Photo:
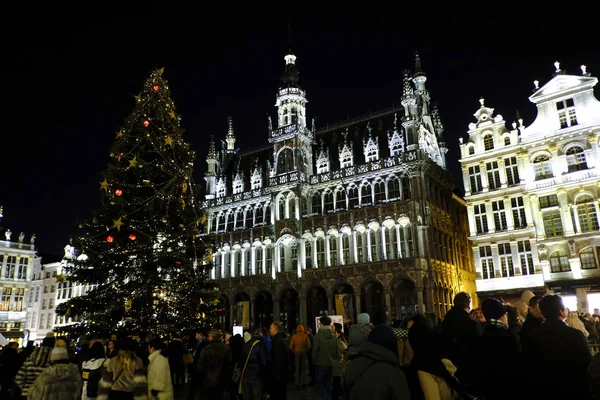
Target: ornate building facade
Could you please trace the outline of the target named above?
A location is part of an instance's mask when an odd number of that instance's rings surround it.
[[[474,266],[468,240],[468,221],[465,202],[453,193],[454,183],[446,165],[446,147],[438,111],[432,106],[420,60],[417,54],[414,73],[405,72],[400,106],[322,129],[315,129],[314,119],[308,125],[306,92],[300,86],[295,54],[285,55],[285,69],[276,98],[277,116],[274,125],[269,117],[267,146],[243,153],[236,151],[232,118],[220,150],[211,141],[207,157],[206,194],[202,205],[208,216],[204,229],[215,245],[211,278],[219,282],[222,304],[221,321],[223,325],[266,326],[273,320],[282,321],[291,331],[299,322],[314,327],[316,317],[324,314],[341,316],[354,322],[358,313],[368,312],[374,324],[418,312],[432,312],[441,316],[450,308],[453,296],[457,291],[475,292]]]
[[[600,190],[598,137],[600,133],[600,103],[594,96],[593,88],[599,80],[590,76],[583,65],[581,75],[567,75],[556,62],[554,77],[542,87],[535,81],[535,91],[528,99],[537,106],[537,117],[530,126],[524,126],[522,120],[512,123],[512,129],[508,129],[502,116],[493,114],[495,109],[486,106],[482,98],[481,106],[474,115],[477,121],[469,125],[469,140],[461,143],[461,160],[469,219],[470,236],[476,268],[478,293],[480,297],[518,292],[528,289],[541,293],[550,292],[573,293],[577,295],[579,310],[588,310],[587,293],[591,290],[600,291],[600,235],[598,222]]]

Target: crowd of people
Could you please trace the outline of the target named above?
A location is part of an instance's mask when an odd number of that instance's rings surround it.
[[[290,389],[302,392],[304,397],[332,400],[387,399],[437,400],[556,399],[600,400],[600,353],[593,355],[590,347],[598,338],[600,311],[590,315],[569,312],[558,295],[537,296],[527,291],[513,307],[493,298],[486,298],[477,309],[471,310],[471,297],[462,291],[455,296],[454,305],[442,320],[431,314],[418,314],[387,324],[372,325],[368,313],[359,314],[355,324],[334,324],[329,316],[321,316],[315,335],[310,328],[299,324],[293,332],[287,332],[279,322],[235,335],[217,328],[184,336],[178,332],[167,338],[113,335],[109,338],[84,338],[76,345],[50,333],[39,347],[31,346],[21,349],[11,343],[0,353],[0,399],[63,400],[145,399],[272,400],[286,399]]]

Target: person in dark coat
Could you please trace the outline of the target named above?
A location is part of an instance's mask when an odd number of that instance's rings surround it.
[[[238,363],[238,367],[243,373],[241,381],[243,398],[245,400],[263,400],[263,378],[268,360],[266,348],[261,335],[261,329],[256,327],[250,340],[244,344]],[[239,386],[238,391],[239,394]]]
[[[7,346],[5,346],[0,354],[0,398],[10,398],[10,394],[17,390],[13,384],[13,380],[17,374],[21,366],[19,360],[18,347],[18,343],[14,342],[10,342]]]
[[[535,366],[531,371],[538,376],[532,377],[538,382],[543,382],[538,388],[537,398],[554,399],[587,399],[589,394],[587,377],[588,367],[591,361],[591,352],[584,334],[579,330],[567,326],[564,321],[568,314],[561,297],[557,295],[547,295],[539,303],[542,313],[546,320],[540,329],[533,334],[534,349],[532,354]]]
[[[271,361],[271,366],[270,370],[271,374],[270,391],[270,400],[285,400],[287,397],[287,382],[289,377],[290,359],[291,359],[290,355],[289,346],[286,342],[287,339],[280,322],[273,322],[270,327],[270,333],[272,338]]]
[[[483,332],[483,328],[479,322],[471,319],[469,313],[471,309],[471,296],[465,292],[459,292],[454,298],[454,305],[446,314],[440,326],[443,352],[452,362],[457,368],[456,376],[462,383],[468,386],[472,379],[473,369],[476,367],[474,362],[475,352],[475,348]]]
[[[539,330],[543,324],[544,320],[539,304],[542,298],[541,296],[535,296],[530,299],[529,304],[528,313],[525,321],[523,324],[519,333],[522,350],[523,359],[526,365],[530,363],[530,354],[533,348],[532,337],[535,331]]]
[[[231,365],[231,352],[228,345],[223,343],[223,333],[218,330],[211,330],[208,334],[208,339],[211,343],[203,349],[199,359],[198,370],[197,393],[201,395],[201,400],[222,400],[227,383],[231,378],[229,366]]]
[[[175,333],[168,345],[166,353],[167,353],[171,375],[173,390],[176,391],[183,387],[185,380],[185,367],[183,357],[186,352],[186,349],[181,339],[181,334]]]
[[[497,378],[501,375],[506,382],[517,382],[522,379],[522,371],[521,348],[518,335],[510,330],[508,323],[508,310],[499,300],[489,297],[482,302],[481,307],[486,321],[484,325],[484,332],[477,346],[477,357],[474,383],[475,391],[488,400],[519,399],[523,392],[515,390],[514,385],[508,384],[497,385]]]
[[[245,342],[240,334],[236,334],[231,337],[228,344],[231,352],[231,364],[229,367],[230,372],[230,376],[233,376],[234,367],[238,362]],[[228,389],[229,395],[230,400],[237,400],[238,385],[230,380]]]
[[[366,341],[362,344],[356,357],[348,364],[345,376],[345,390],[347,391],[349,400],[359,400],[370,399],[385,400],[410,399],[410,394],[406,378],[400,367],[397,350],[397,340],[393,330],[389,325],[381,324],[371,330]]]

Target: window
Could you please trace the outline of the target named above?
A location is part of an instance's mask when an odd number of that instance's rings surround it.
[[[6,263],[5,276],[6,279],[14,279],[15,277],[15,271],[17,262],[17,258],[14,256],[8,256],[7,259]]]
[[[402,188],[402,199],[407,200],[405,199],[410,199],[411,190],[410,183],[410,178],[407,176],[403,176],[401,180]]]
[[[350,210],[354,208],[359,205],[359,195],[358,197],[359,189],[355,186],[351,186],[353,187],[348,188],[348,196],[347,194],[348,200],[348,209]]]
[[[321,268],[326,267],[325,256],[325,242],[323,238],[317,238],[316,242],[317,258],[317,264],[318,268]]]
[[[230,232],[233,231],[234,227],[234,216],[233,212],[229,212],[227,215],[226,231]]]
[[[392,178],[387,181],[388,189],[388,197],[390,200],[400,198],[400,181],[395,177]]]
[[[22,280],[26,279],[27,273],[28,259],[23,257],[19,259],[19,266],[18,266],[16,279]]]
[[[333,235],[329,237],[329,243],[330,249],[329,247],[330,261],[330,266],[334,267],[339,265],[338,243],[338,237],[337,235]]]
[[[500,264],[502,277],[511,277],[515,276],[512,256],[511,247],[510,243],[502,243],[498,245],[498,247]]]
[[[369,236],[371,252],[371,261],[379,261],[379,257],[378,246],[379,241],[378,230],[373,229],[369,229]]]
[[[361,190],[361,204],[364,205],[368,205],[372,204],[371,188],[370,184],[366,183],[362,185]]]
[[[10,306],[12,294],[12,288],[4,287],[1,292],[0,303],[0,311],[8,311],[10,310]]]
[[[312,196],[311,200],[312,208],[312,213],[321,214],[322,212],[322,201],[321,194],[319,193],[314,193]]]
[[[540,208],[540,209],[552,207],[555,207],[559,205],[557,195],[553,195],[543,196],[539,198]]]
[[[543,212],[543,221],[545,233],[545,237],[551,237],[562,236],[563,232],[562,222],[560,210],[552,210]]]
[[[580,252],[579,255],[581,263],[581,268],[584,269],[594,269],[598,267],[598,265],[596,261],[594,251],[594,247],[587,247]]]
[[[534,170],[535,180],[540,180],[549,178],[553,177],[552,166],[551,161],[549,156],[545,155],[540,155],[533,160],[533,166]]]
[[[262,179],[261,177],[257,175],[258,176],[254,176],[252,182],[252,190],[260,189],[262,186]]]
[[[482,279],[489,279],[494,278],[494,270],[493,259],[492,255],[491,246],[479,246],[480,257],[480,261],[482,268]]]
[[[509,186],[514,185],[518,185],[520,182],[519,172],[516,157],[504,158],[505,170],[507,178],[507,183]]]
[[[325,193],[324,198],[324,213],[333,212],[334,208],[334,203],[333,192],[329,191]]]
[[[533,275],[535,272],[535,270],[531,248],[530,240],[517,241],[517,249],[519,254],[521,266],[521,275]]]
[[[488,227],[486,209],[485,204],[474,205],[474,210],[476,226],[477,234],[482,234],[488,232]]]
[[[255,273],[258,275],[263,274],[263,249],[262,247],[258,247],[256,248],[255,249]]]
[[[475,154],[475,150],[474,146],[469,146],[468,150],[468,154],[470,155],[474,155]]]
[[[379,180],[374,185],[375,202],[378,203],[384,201],[386,198],[385,188],[385,184],[383,181]]]
[[[264,222],[263,219],[263,206],[259,204],[254,210],[255,215],[254,216],[254,224],[260,224]]]
[[[242,209],[238,209],[236,212],[235,227],[236,229],[240,229],[244,228],[244,212]]]
[[[356,245],[356,258],[358,263],[362,263],[367,261],[364,251],[365,243],[365,233],[356,231],[355,235]]]
[[[342,237],[342,253],[343,265],[347,265],[352,263],[352,260],[350,258],[350,242],[349,235],[345,233]]]
[[[568,169],[568,172],[573,172],[581,170],[584,170],[588,168],[586,160],[586,156],[582,147],[578,146],[573,146],[566,151],[566,157]]]
[[[486,163],[486,167],[488,180],[489,189],[492,190],[499,189],[501,186],[499,170],[497,161],[496,161]]]
[[[482,191],[481,171],[479,166],[472,166],[468,168],[470,184],[471,188],[471,193],[477,193]]]
[[[513,218],[514,228],[519,229],[526,228],[527,226],[526,214],[525,210],[523,197],[511,198],[511,206]]]
[[[551,272],[568,272],[571,270],[567,254],[561,251],[557,251],[551,254],[550,260]]]
[[[483,136],[484,148],[485,151],[492,150],[494,147],[493,136],[490,134]]]
[[[598,218],[595,205],[592,196],[588,194],[585,194],[578,196],[576,201],[577,207],[576,209],[579,223],[579,227],[582,233],[591,232],[597,232],[600,228],[598,221]]]
[[[571,98],[561,101],[556,103],[560,124],[561,129],[576,125],[578,124],[577,120],[575,107],[573,99]]]
[[[312,251],[313,247],[311,241],[307,239],[304,243],[305,247],[305,268],[313,268],[313,264]]]
[[[345,192],[342,188],[341,190],[337,190],[335,194],[335,209],[337,210],[341,210],[346,209],[346,199]]]
[[[281,174],[293,171],[294,169],[294,155],[292,149],[288,148],[284,148],[278,155],[277,164],[277,174]]]
[[[504,144],[505,146],[509,146],[511,145],[511,141],[510,136],[505,136],[504,139]]]
[[[494,221],[495,231],[503,231],[507,229],[507,225],[506,214],[504,206],[504,200],[492,201],[492,210]]]

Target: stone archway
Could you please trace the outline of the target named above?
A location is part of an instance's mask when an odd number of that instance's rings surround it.
[[[414,282],[406,278],[399,278],[391,287],[391,304],[392,308],[391,313],[392,317],[398,319],[403,320],[408,316],[414,315],[417,311],[417,297],[416,288]]]
[[[297,291],[291,287],[281,292],[279,301],[280,311],[279,320],[287,331],[289,333],[293,332],[296,328],[299,322],[299,296]]]
[[[348,323],[349,321],[356,322],[356,305],[354,289],[348,282],[339,282],[333,288],[333,305],[334,309],[333,311],[335,315],[340,315],[344,316],[344,324]]]
[[[230,329],[231,325],[230,316],[230,302],[229,298],[225,293],[221,293],[219,297],[216,311],[217,317],[217,322],[221,329]]]
[[[262,328],[268,328],[273,321],[273,297],[271,293],[265,290],[258,292],[255,298],[255,317],[254,326]]]
[[[321,286],[313,286],[307,290],[307,294],[306,298],[307,304],[307,326],[312,328],[315,335],[316,333],[316,328],[315,321],[317,317],[328,314],[328,308],[329,304],[326,290]]]
[[[240,292],[235,295],[234,300],[234,311],[232,325],[242,326],[246,329],[250,329],[250,303],[250,296],[245,292]]]
[[[371,322],[375,325],[386,322],[386,311],[383,285],[379,282],[374,280],[370,280],[362,285],[361,292],[361,311],[369,314]]]

